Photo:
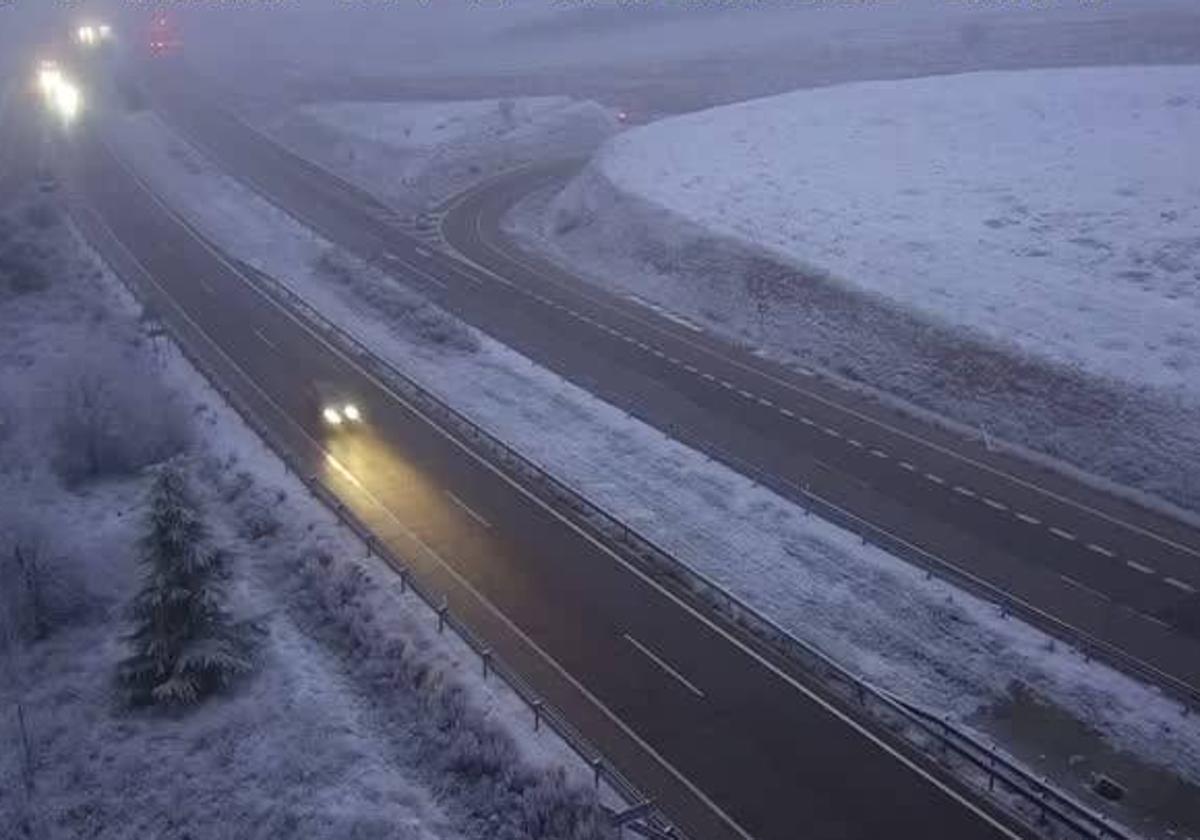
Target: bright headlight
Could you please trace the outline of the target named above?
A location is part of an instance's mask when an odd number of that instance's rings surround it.
[[[343,418],[337,409],[331,406],[324,409],[322,415],[326,422],[331,425],[341,425]]]
[[[61,72],[57,67],[49,66],[44,66],[39,70],[38,79],[38,83],[42,92],[48,99],[53,97],[57,88],[63,81],[63,77]]]
[[[355,422],[359,421],[361,417],[359,410],[355,404],[347,404],[343,407],[342,412],[346,419]]]
[[[61,81],[54,87],[53,96],[54,107],[65,121],[71,121],[78,115],[82,102],[82,97],[77,87],[65,81]]]

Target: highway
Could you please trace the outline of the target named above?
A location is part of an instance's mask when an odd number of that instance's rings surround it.
[[[559,516],[497,467],[328,342],[304,320],[267,295],[251,273],[222,256],[152,195],[91,131],[81,131],[72,150],[71,190],[79,197],[78,218],[105,256],[220,382],[240,396],[309,473],[319,476],[434,590],[445,593],[449,608],[485,639],[692,837],[699,838],[864,838],[901,837],[1008,838],[1024,836],[879,736],[869,733],[795,675],[786,673]],[[311,394],[317,381],[339,383],[361,407],[367,421],[362,429],[332,431],[322,424]]]
[[[1200,605],[1200,533],[1188,524],[893,410],[808,372],[776,365],[669,316],[574,277],[508,241],[498,222],[510,204],[545,184],[568,176],[577,164],[554,164],[500,176],[452,202],[433,231],[415,229],[364,192],[282,148],[212,101],[185,76],[163,73],[154,79],[155,102],[167,120],[234,175],[325,236],[422,289],[438,303],[496,338],[615,405],[787,496],[804,501],[808,492],[854,515],[983,591],[999,594],[1052,632],[1089,638],[1180,693],[1200,691],[1200,645],[1195,628]]]

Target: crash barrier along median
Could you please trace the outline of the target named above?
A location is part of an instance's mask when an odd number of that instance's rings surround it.
[[[1027,770],[1004,753],[962,731],[949,722],[900,699],[857,676],[703,574],[690,567],[559,480],[366,348],[361,341],[329,320],[281,282],[247,266],[247,271],[271,297],[301,316],[341,350],[405,398],[469,443],[559,512],[663,581],[699,600],[735,628],[826,686],[845,702],[853,706],[1017,818],[1052,836],[1099,838],[1132,838],[1132,834]],[[1004,614],[1020,615],[1068,638],[1084,655],[1105,659],[1136,676],[1162,685],[1163,674],[1023,603],[931,555],[892,536],[804,489],[805,509],[876,544],[993,603]],[[1187,709],[1200,698],[1183,683],[1162,686],[1177,691]]]
[[[440,632],[450,629],[480,658],[484,678],[493,674],[530,709],[531,728],[537,732],[545,723],[590,770],[593,784],[598,790],[603,783],[628,806],[622,813],[609,811],[614,827],[646,837],[684,840],[684,836],[623,773],[604,758],[556,707],[545,702],[531,685],[450,612],[446,600],[419,583],[401,558],[380,542],[358,517],[323,483],[299,469],[296,454],[261,419],[237,390],[227,387],[213,368],[179,331],[172,329],[179,351],[247,425],[306,486],[327,507],[366,545],[369,554],[385,560],[399,576],[403,592],[413,591],[433,614]],[[72,214],[83,235],[109,261],[126,265],[116,273],[121,277],[140,276],[144,270],[103,224],[91,219],[91,208],[75,206]],[[137,282],[124,282],[145,313],[153,313],[157,308]],[[161,322],[154,323],[150,329],[161,330]],[[115,246],[116,254],[104,246]]]

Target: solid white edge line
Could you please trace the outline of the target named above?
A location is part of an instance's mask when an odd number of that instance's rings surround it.
[[[118,157],[118,162],[152,201],[186,230],[218,261],[252,291],[349,366],[354,369],[470,458],[623,567],[695,619],[709,627],[719,636],[836,716],[843,717],[838,711],[772,665],[589,535],[468,447],[379,379],[321,336],[311,327],[260,289],[213,247],[185,220],[164,204]],[[680,771],[645,741],[628,725],[479,591],[449,563],[429,547],[369,491],[363,490],[369,498],[483,605],[626,734],[737,833],[748,840],[753,837]],[[109,228],[109,236],[119,244],[141,271],[192,327],[288,421],[298,426],[211,337],[155,279]],[[986,818],[990,817],[849,719],[845,719],[854,729],[921,774],[934,784]],[[301,433],[311,441],[311,437],[300,427]],[[99,214],[95,213],[100,222],[108,227]]]
[[[1070,506],[1195,557],[1200,557],[1200,551],[1142,527],[1070,498],[1023,478],[895,426],[801,387],[796,384],[727,356],[718,350],[697,343],[688,337],[648,320],[641,314],[624,312],[612,304],[573,289],[594,305],[608,309],[649,329],[661,333],[755,376],[761,376],[781,386],[917,444],[1038,493],[1065,505]],[[476,219],[476,233],[481,243],[491,250],[560,289],[566,288],[559,281],[545,276],[523,260],[510,254],[495,243],[482,236]],[[488,185],[484,184],[472,188],[449,200],[446,211],[447,217],[461,204]],[[468,257],[447,241],[455,257],[478,270],[500,278],[498,274]],[[799,367],[796,372],[813,377],[814,371]],[[642,305],[642,309],[653,312],[652,308]],[[503,176],[498,174],[489,184]]]
[[[627,724],[488,599],[439,554],[431,548],[370,491],[364,488],[361,492],[388,517],[404,534],[438,563],[483,606],[534,651],[643,750],[663,767],[738,834],[747,840],[755,839],[692,782],[644,740]],[[628,568],[626,563],[512,481],[492,465],[472,452],[451,435],[376,378],[322,338],[290,312],[260,290],[201,239],[200,243],[254,292],[348,365],[352,367],[450,442],[540,506]],[[243,368],[235,362],[161,285],[130,250],[116,237],[98,212],[92,212],[108,232],[110,237],[129,257],[132,262],[171,305],[255,391],[287,421],[298,428],[301,434],[321,451],[329,453],[272,400]],[[633,572],[655,588],[660,589],[653,581],[641,575],[634,568]],[[690,613],[692,611],[664,590],[664,594]],[[167,210],[184,227],[195,234],[190,225]],[[727,635],[714,626],[719,636]]]
[[[471,458],[627,570],[751,659],[913,772],[1012,840],[1023,839],[978,806],[776,666],[677,597],[652,578],[609,549],[471,449],[356,362],[315,332],[312,328],[257,287],[202,237],[197,237],[200,244],[253,291],[276,308],[329,350],[404,406]],[[556,661],[546,653],[501,611],[485,598],[449,564],[441,561],[449,573],[453,575],[515,633],[523,639],[635,741],[666,768],[697,797],[747,840],[753,840],[752,836],[710,799],[685,776],[659,754]],[[172,211],[118,158],[114,157],[149,197],[195,236],[195,231],[187,222]],[[175,304],[190,322],[190,317]]]

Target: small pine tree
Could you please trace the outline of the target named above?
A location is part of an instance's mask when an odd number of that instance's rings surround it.
[[[207,546],[207,531],[194,506],[184,475],[172,463],[160,467],[151,490],[146,532],[140,542],[141,560],[145,570],[143,586],[133,600],[130,613],[136,627],[126,638],[134,652],[119,664],[118,680],[130,702],[136,705],[155,704],[173,705],[196,703],[252,667],[252,647],[247,626],[233,621],[224,606],[223,561],[220,553]]]

